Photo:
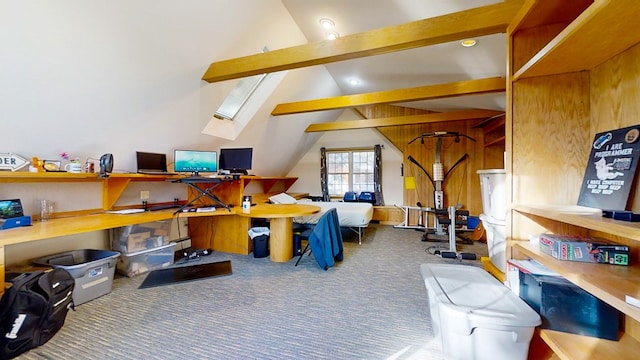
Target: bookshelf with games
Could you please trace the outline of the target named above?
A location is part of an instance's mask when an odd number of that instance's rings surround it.
[[[612,341],[542,329],[539,336],[554,353],[554,358],[571,359],[613,358],[625,359],[635,358],[640,344],[640,309],[625,303],[625,295],[640,297],[640,223],[613,220],[576,206],[595,133],[640,124],[640,73],[636,70],[640,59],[640,33],[634,30],[640,11],[640,3],[630,0],[608,1],[579,0],[568,2],[545,0],[527,0],[507,31],[510,81],[507,86],[507,111],[506,134],[508,203],[513,204],[507,227],[509,242],[508,257],[535,259],[623,313],[624,319],[619,341]],[[530,236],[545,232],[601,237],[630,246],[632,263],[628,266],[559,261],[544,253],[527,241]],[[640,193],[632,190],[628,205],[629,210],[640,212]],[[636,176],[633,187],[637,189],[639,181]]]

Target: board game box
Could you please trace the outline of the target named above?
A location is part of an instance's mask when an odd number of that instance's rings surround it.
[[[557,259],[561,260],[600,263],[619,265],[629,265],[630,261],[630,250],[628,246],[612,242],[605,239],[587,236],[566,235],[554,234],[540,234],[540,250],[545,253]]]

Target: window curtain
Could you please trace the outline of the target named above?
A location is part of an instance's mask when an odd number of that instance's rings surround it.
[[[382,150],[382,146],[378,144],[374,146],[374,183],[375,201],[375,205],[382,205],[384,204],[382,192],[382,186],[381,182],[382,176],[382,162],[381,158]]]
[[[322,200],[326,202],[330,201],[330,197],[328,189],[328,176],[326,160],[326,148],[322,147],[320,150],[321,155],[320,166],[320,177],[322,196]]]

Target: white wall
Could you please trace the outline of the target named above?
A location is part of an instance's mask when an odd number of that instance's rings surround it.
[[[382,189],[385,205],[403,204],[403,178],[400,170],[404,155],[392,144],[378,132],[374,129],[357,129],[357,130],[326,131],[289,173],[288,176],[294,176],[300,179],[290,188],[289,192],[306,193],[318,196],[322,195],[320,183],[320,148],[370,147],[377,144],[383,145],[382,158]],[[356,120],[362,119],[353,110],[345,110],[337,121]]]
[[[273,169],[284,170],[277,159],[290,150],[287,146],[290,135],[282,132],[283,127],[272,122],[286,121],[286,117],[273,121],[268,114],[277,103],[312,98],[314,92],[329,96],[337,94],[337,86],[321,87],[307,85],[327,82],[328,73],[310,68],[304,86],[295,93],[280,90],[257,113],[252,122],[264,123],[248,127],[235,143],[200,133],[237,80],[209,84],[200,79],[211,62],[258,53],[267,45],[271,50],[307,43],[305,39],[279,0],[192,0],[179,6],[171,0],[91,0],[60,0],[53,2],[45,0],[0,0],[0,41],[3,45],[3,55],[0,59],[0,112],[3,125],[11,124],[10,130],[0,132],[2,151],[14,152],[26,158],[58,159],[58,153],[65,151],[79,159],[97,158],[104,153],[113,153],[116,172],[135,172],[135,151],[166,152],[171,160],[174,148],[215,149],[227,146],[241,146],[266,139],[280,143],[286,152],[274,147],[257,148],[255,173],[269,172]],[[304,77],[307,69],[300,69],[290,76]],[[323,115],[306,116],[307,122]],[[264,159],[274,159],[274,165]]]
[[[58,154],[64,151],[82,160],[99,158],[103,153],[113,153],[115,161],[114,172],[135,172],[135,151],[165,152],[172,162],[174,148],[217,150],[221,147],[254,146],[254,174],[284,175],[319,135],[305,135],[302,130],[310,123],[334,120],[330,114],[272,118],[269,113],[277,103],[341,94],[323,67],[291,70],[234,143],[200,133],[237,80],[209,84],[200,79],[212,62],[261,52],[265,45],[272,50],[303,44],[307,42],[279,0],[193,0],[181,4],[168,0],[0,0],[0,43],[3,47],[0,62],[0,153],[11,152],[26,158],[59,159]],[[99,183],[43,183],[15,184],[3,183],[0,187],[0,198],[22,198],[26,214],[37,214],[37,199],[44,198],[55,200],[57,211],[101,208],[101,189]],[[30,256],[40,256],[58,250],[103,246],[105,239],[104,231],[6,247],[7,263],[11,264]],[[176,195],[184,198],[186,190],[178,185],[158,183],[135,183],[128,187],[116,205],[138,204],[140,190],[151,190],[151,202],[171,201]]]
[[[343,95],[322,65],[289,71],[264,104],[258,106],[252,119],[234,142],[200,133],[237,80],[209,84],[200,79],[212,62],[258,53],[266,46],[271,50],[304,44],[306,40],[279,0],[191,0],[184,4],[169,0],[0,0],[0,41],[2,48],[0,59],[0,153],[11,152],[28,159],[34,157],[56,160],[63,151],[82,160],[99,158],[104,153],[114,154],[114,172],[135,172],[135,151],[166,152],[171,163],[175,148],[215,150],[224,147],[254,146],[254,174],[268,176],[292,175],[301,177],[294,187],[309,193],[319,193],[318,169],[307,159],[317,153],[320,146],[355,146],[384,144],[384,194],[387,204],[401,201],[400,154],[373,130],[309,134],[303,132],[309,124],[333,121],[342,112],[332,111],[274,117],[269,113],[279,103]],[[56,212],[101,208],[100,183],[40,183],[18,184],[3,183],[0,187],[0,198],[21,198],[27,214],[38,213],[37,199],[47,198],[56,202]],[[7,261],[24,258],[24,250],[36,250],[45,254],[63,243],[80,248],[104,244],[104,233],[98,232],[75,237],[34,242],[33,246],[11,246],[6,249]],[[125,190],[116,205],[139,204],[140,190],[151,190],[151,202],[171,201],[175,197],[185,198],[187,192],[180,185],[159,183],[134,183]]]

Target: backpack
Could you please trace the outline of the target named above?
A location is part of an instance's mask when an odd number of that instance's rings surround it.
[[[0,301],[0,360],[11,359],[22,353],[45,343],[52,338],[63,325],[69,309],[74,309],[74,305],[72,295],[75,284],[74,278],[65,270],[61,268],[55,268],[50,271],[38,271],[22,273],[10,280],[12,286],[6,290]]]

